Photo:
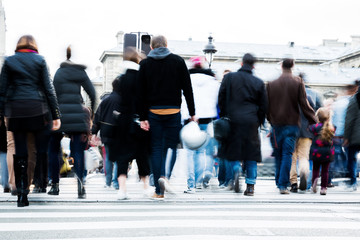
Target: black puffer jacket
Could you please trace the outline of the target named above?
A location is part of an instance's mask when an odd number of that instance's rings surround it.
[[[70,61],[66,61],[61,64],[54,77],[54,84],[59,104],[60,109],[62,113],[61,122],[61,128],[58,130],[67,133],[74,133],[87,132],[86,114],[83,110],[82,105],[81,88],[82,86],[88,95],[89,95],[91,103],[91,110],[94,111],[95,99],[95,90],[90,80],[85,71],[86,66],[75,64]]]
[[[22,53],[18,52],[6,59],[2,68],[0,79],[0,114],[4,112],[4,107],[6,102],[20,100],[39,100],[45,103],[47,103],[53,119],[60,119],[60,114],[56,97],[53,85],[50,79],[45,59],[40,55],[36,53]]]

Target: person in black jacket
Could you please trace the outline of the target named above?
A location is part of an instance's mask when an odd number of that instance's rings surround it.
[[[226,141],[221,143],[221,148],[219,151],[219,156],[230,161],[233,166],[234,176],[234,188],[235,192],[240,192],[239,175],[241,171],[240,161],[242,161],[246,172],[246,179],[247,187],[243,195],[254,196],[254,186],[256,182],[257,172],[257,163],[261,161],[261,146],[258,131],[260,125],[264,123],[268,104],[264,82],[251,74],[256,60],[251,54],[245,54],[243,58],[243,65],[238,71],[226,74],[223,80],[219,91],[218,102],[220,110],[220,117],[226,116],[230,118],[231,131],[231,135]],[[229,93],[226,87],[230,83]],[[229,100],[227,104],[226,98],[229,94]]]
[[[105,98],[98,107],[95,115],[91,132],[93,134],[92,138],[96,138],[96,134],[100,131],[100,135],[101,141],[104,145],[106,154],[105,165],[105,187],[110,187],[112,180],[114,188],[116,188],[115,184],[119,185],[118,184],[117,176],[113,178],[113,169],[116,170],[116,159],[112,158],[111,160],[109,157],[109,146],[117,141],[117,128],[118,130],[117,122],[114,116],[114,111],[119,112],[120,111],[119,107],[121,98],[118,92],[120,83],[116,78],[112,83],[113,90],[110,95]]]
[[[156,191],[152,198],[157,199],[163,199],[165,188],[169,189],[165,176],[165,167],[166,153],[168,148],[175,148],[179,141],[179,133],[181,126],[180,108],[182,99],[182,93],[184,94],[187,104],[190,116],[190,120],[195,120],[195,110],[193,94],[189,72],[183,59],[179,56],[171,53],[167,47],[167,39],[163,36],[153,36],[151,43],[152,50],[147,58],[140,62],[139,79],[140,92],[139,95],[141,128],[151,133],[151,147],[152,151],[151,164]]]
[[[27,171],[28,160],[27,135],[30,132],[34,134],[35,138],[37,153],[37,162],[42,161],[47,161],[47,151],[50,126],[50,122],[52,119],[52,130],[57,130],[60,126],[60,113],[53,85],[50,80],[47,66],[43,57],[38,54],[38,48],[34,38],[28,34],[20,38],[16,46],[15,55],[9,57],[5,60],[0,77],[0,115],[4,114],[8,119],[8,130],[13,132],[15,143],[14,168],[18,199],[17,204],[19,208],[30,205],[27,198],[28,193],[27,186],[28,186]]]
[[[84,168],[84,152],[87,142],[88,125],[87,120],[87,115],[82,106],[81,88],[83,88],[90,98],[91,104],[91,111],[94,112],[95,100],[95,90],[88,76],[85,71],[86,67],[84,65],[76,64],[70,61],[71,55],[71,48],[67,47],[67,61],[61,63],[60,67],[55,74],[54,79],[54,85],[62,114],[61,118],[62,126],[56,133],[52,134],[50,142],[49,155],[50,171],[52,178],[52,187],[48,193],[51,195],[59,195],[59,163],[58,159],[60,147],[60,142],[63,136],[63,133],[67,134],[71,139],[70,147],[71,155],[74,159],[75,171],[77,176],[78,188],[78,198],[86,198],[85,189],[83,184]]]

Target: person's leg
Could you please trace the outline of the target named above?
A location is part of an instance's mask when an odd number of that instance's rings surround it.
[[[1,185],[2,185],[4,189],[4,193],[5,192],[10,190],[8,179],[9,181],[8,170],[6,159],[6,152],[0,152],[0,158],[1,176]]]
[[[280,190],[285,190],[287,187],[289,183],[290,167],[291,169],[292,153],[294,152],[295,144],[297,137],[299,127],[295,126],[287,126],[283,128],[282,136],[283,134],[282,151],[281,164],[280,168],[279,185]]]
[[[245,161],[246,176],[245,181],[246,184],[251,184],[255,185],[256,184],[257,172],[257,162],[255,161]]]
[[[290,178],[291,190],[289,191],[296,192],[297,192],[297,175],[298,177],[297,168],[298,157],[299,139],[296,143],[296,146],[294,152],[292,156],[292,160],[290,174]]]
[[[302,191],[306,190],[307,185],[307,181],[309,173],[309,157],[312,140],[309,138],[300,138],[299,141],[298,149],[299,163],[299,168],[300,182],[299,187]]]
[[[15,155],[15,145],[13,135],[13,133],[9,131],[7,131],[7,164],[9,176],[9,178],[8,182],[9,182],[12,193],[16,195],[15,174],[14,176],[14,160],[13,156]]]
[[[257,162],[255,161],[245,161],[244,163],[246,171],[246,175],[245,182],[247,185],[245,192],[244,190],[244,195],[249,196],[253,196],[254,194],[254,187],[256,183],[257,173]]]
[[[117,162],[114,162],[113,165],[112,181],[113,186],[117,191],[119,188],[119,184],[117,176],[117,171],[118,165],[117,167]]]
[[[15,145],[15,150],[16,154],[14,156],[14,168],[16,188],[17,188],[18,199],[17,203],[18,207],[22,207],[30,205],[29,204],[27,197],[29,191],[27,189],[28,184],[27,169],[28,156],[27,155],[27,133],[25,132],[13,132],[14,139]]]
[[[326,189],[327,187],[328,182],[328,178],[330,162],[326,162],[321,164],[321,189]]]
[[[33,133],[28,133],[27,137],[28,155],[28,167],[27,171],[28,177],[28,188],[30,188],[30,186],[33,180],[36,164],[37,158],[37,151],[35,142],[35,138]]]
[[[49,158],[49,166],[50,174],[52,178],[52,185],[50,190],[47,194],[54,195],[58,195],[59,193],[59,181],[60,167],[59,156],[61,149],[61,140],[63,136],[61,133],[52,133],[50,137],[49,144],[49,152],[48,150]]]
[[[155,193],[158,195],[162,195],[165,193],[160,191],[160,186],[158,182],[158,181],[161,175],[161,171],[163,158],[163,151],[164,147],[163,144],[164,132],[161,119],[161,116],[155,114],[149,113],[149,123],[151,128],[150,132],[151,136],[151,147],[152,151],[151,158],[151,168],[153,176],[155,188]]]
[[[316,162],[313,161],[312,179],[312,190],[315,194],[317,191],[317,184],[319,176],[320,166],[321,166],[320,163]]]
[[[110,161],[109,156],[109,145],[107,144],[105,144],[105,150],[106,154],[105,161],[105,183],[108,188],[109,186],[110,188],[112,179],[113,173],[113,168],[114,160]]]
[[[291,166],[290,173],[290,183],[291,185],[296,184],[297,187],[297,179],[298,173],[297,175],[297,170],[298,154],[298,150],[300,146],[300,144],[299,140],[300,140],[299,138],[296,142],[296,144],[294,152],[292,156]]]
[[[35,169],[37,169],[39,178],[38,183],[40,188],[40,192],[46,192],[47,183],[48,179],[48,147],[50,135],[50,129],[46,127],[42,130],[34,132],[34,136],[36,149],[36,165]]]
[[[74,159],[75,172],[77,177],[78,187],[78,198],[85,198],[86,193],[85,192],[85,188],[83,183],[84,165],[84,151],[86,146],[86,142],[84,140],[83,136],[80,132],[79,134],[72,134],[71,137],[71,145],[70,143],[71,150],[71,154]]]
[[[171,176],[174,166],[176,162],[177,156],[177,149],[176,147],[171,149],[171,156],[170,160],[169,167],[166,172],[166,178],[169,179],[171,178]]]
[[[187,160],[187,168],[188,172],[187,185],[188,189],[193,189],[196,187],[195,184],[195,167],[194,154],[195,152],[191,150],[187,149],[186,148]]]
[[[348,149],[348,168],[350,180],[350,186],[356,186],[357,180],[356,182],[357,174],[357,161],[356,156],[358,152],[356,146],[349,146]]]

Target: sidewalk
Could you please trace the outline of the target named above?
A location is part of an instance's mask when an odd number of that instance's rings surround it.
[[[174,203],[235,203],[311,203],[334,204],[360,204],[360,190],[356,191],[350,191],[345,186],[344,179],[335,179],[336,187],[328,189],[328,195],[322,196],[318,193],[314,194],[309,191],[302,193],[292,193],[288,195],[281,195],[275,185],[273,178],[259,178],[255,187],[255,197],[249,197],[245,196],[241,193],[237,194],[232,191],[225,190],[218,187],[218,183],[216,179],[212,179],[210,183],[210,187],[206,189],[200,189],[194,194],[186,194],[182,192],[186,189],[186,178],[182,177],[173,177],[170,182],[176,194],[165,194],[165,202]],[[29,201],[39,203],[55,203],[59,204],[72,203],[147,203],[155,201],[143,196],[142,183],[138,182],[136,174],[129,175],[127,188],[130,199],[121,201],[116,199],[117,191],[112,188],[104,188],[104,174],[92,174],[87,177],[86,186],[85,184],[87,194],[86,199],[77,199],[77,184],[75,178],[61,178],[60,183],[60,195],[56,196],[52,196],[45,193],[37,194],[29,193]],[[15,204],[17,197],[7,193],[3,193],[0,188],[0,204],[10,202]],[[242,192],[245,188],[244,180],[242,177]]]

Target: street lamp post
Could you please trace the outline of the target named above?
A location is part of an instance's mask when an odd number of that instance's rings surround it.
[[[213,41],[213,37],[210,35],[208,38],[208,43],[206,44],[204,49],[203,50],[203,51],[205,55],[205,57],[209,64],[209,68],[211,68],[212,60],[213,62],[214,55],[217,51],[215,47],[215,46],[212,41]]]

